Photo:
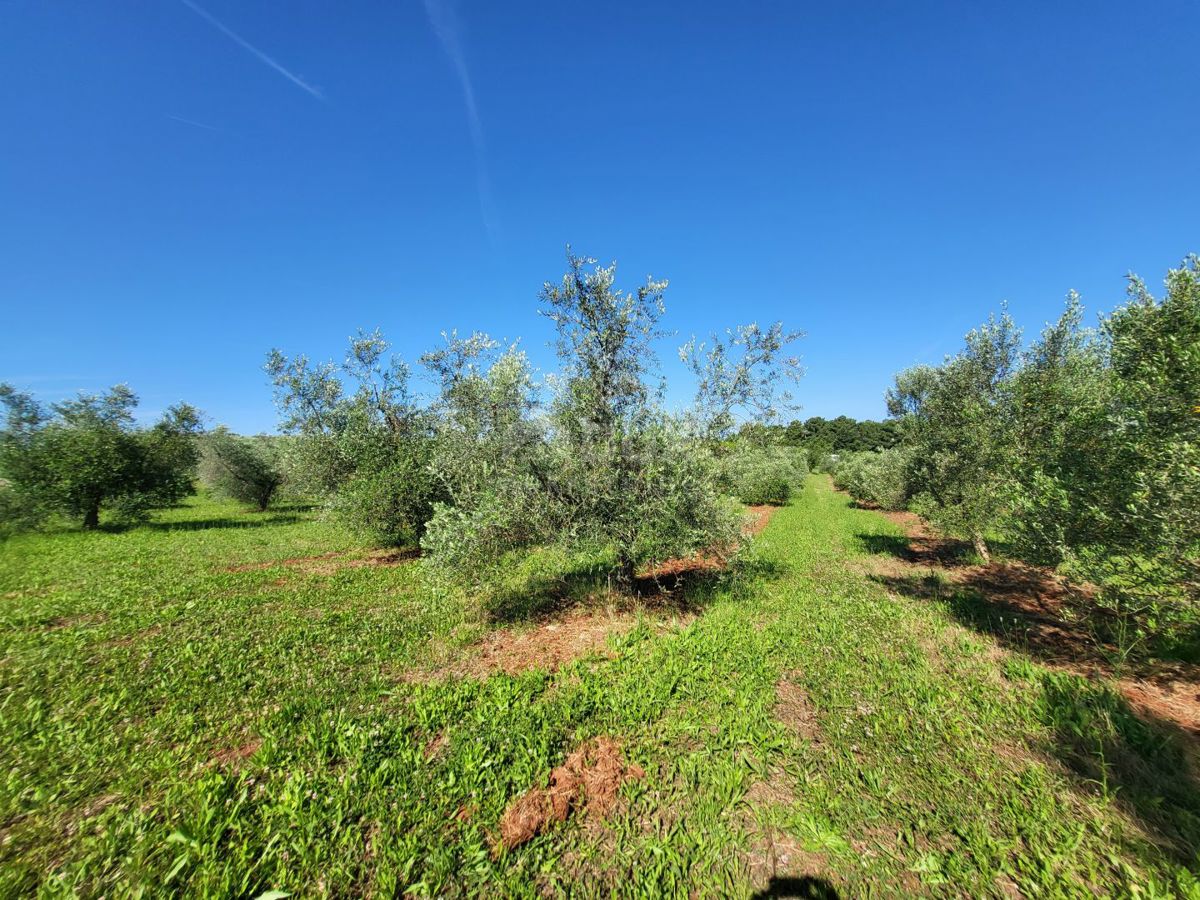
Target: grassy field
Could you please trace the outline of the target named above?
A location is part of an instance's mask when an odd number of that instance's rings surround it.
[[[303,508],[257,513],[198,499],[127,532],[22,535],[0,546],[0,894],[260,896],[446,895],[740,895],[800,888],[813,896],[1199,896],[1200,791],[1183,742],[1163,725],[1138,719],[1108,685],[1050,669],[970,628],[952,602],[889,592],[873,558],[901,531],[878,513],[856,509],[815,475],[802,496],[773,516],[742,576],[695,588],[684,603],[588,613],[592,650],[554,670],[538,664],[536,639],[521,645],[528,666],[459,665],[498,641],[557,631],[531,616],[541,603],[508,604],[501,622],[460,597],[423,585],[419,563],[374,555]],[[573,749],[598,736],[609,736],[645,775],[628,779],[607,818],[580,811],[511,850],[499,845],[499,822],[514,799],[545,782]]]

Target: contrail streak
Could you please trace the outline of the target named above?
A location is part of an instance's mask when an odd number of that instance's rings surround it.
[[[283,66],[271,57],[251,44],[216,18],[205,9],[191,0],[179,0],[186,6],[262,62],[317,99],[324,100],[324,96],[320,90],[306,82],[300,77]]]
[[[472,143],[475,151],[477,185],[482,218],[489,233],[493,238],[495,233],[490,184],[485,164],[486,150],[483,129],[477,106],[473,85],[459,38],[459,28],[454,9],[447,0],[423,0],[428,19],[455,71],[462,91]]]

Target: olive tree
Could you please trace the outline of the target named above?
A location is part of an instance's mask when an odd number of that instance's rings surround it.
[[[679,351],[680,358],[697,378],[696,398],[690,416],[698,433],[709,440],[719,440],[729,437],[737,424],[739,412],[757,426],[772,425],[782,409],[794,408],[792,395],[786,385],[797,382],[804,372],[798,357],[785,355],[786,347],[803,337],[803,332],[785,330],[782,322],[776,322],[764,328],[754,323],[727,330],[724,335],[712,334],[708,342],[699,341],[694,335]]]
[[[133,420],[138,398],[126,385],[118,385],[99,395],[81,394],[75,399],[45,407],[8,385],[0,385],[0,400],[8,409],[6,424],[0,436],[0,474],[15,498],[8,503],[22,509],[31,520],[54,511],[78,518],[85,529],[98,527],[102,510],[111,508],[123,521],[143,519],[150,509],[170,504],[191,493],[198,457],[195,438],[200,429],[200,415],[186,403],[170,407],[156,424],[148,428],[138,427]]]
[[[554,536],[550,464],[544,422],[532,416],[537,404],[537,387],[526,356],[515,344],[501,351],[498,343],[478,332],[466,339],[448,334],[445,346],[424,355],[421,361],[440,389],[431,409],[436,434],[429,468],[440,493],[422,543],[432,566],[460,581],[485,581],[510,551],[550,541]]]
[[[259,511],[266,510],[285,479],[278,446],[267,436],[247,437],[236,435],[222,426],[206,434],[202,441],[201,478],[218,494],[243,503],[253,504]]]
[[[554,463],[552,503],[557,507],[563,531],[575,544],[611,548],[614,560],[613,572],[619,585],[630,586],[640,565],[714,545],[732,546],[737,540],[737,515],[720,501],[715,465],[707,448],[690,438],[683,426],[663,411],[647,381],[657,362],[653,341],[665,334],[660,328],[667,282],[650,279],[631,293],[615,288],[616,265],[605,267],[568,251],[568,270],[558,283],[546,282],[541,293],[543,313],[555,324],[560,371],[550,417]]]
[[[432,562],[471,578],[487,571],[493,562],[521,548],[554,545],[569,553],[585,552],[598,560],[609,560],[617,586],[628,590],[642,565],[712,546],[735,547],[739,517],[720,497],[712,454],[677,420],[663,411],[650,381],[656,363],[653,341],[661,335],[665,282],[650,280],[630,293],[615,287],[615,268],[568,252],[568,270],[558,283],[546,283],[541,291],[542,312],[554,323],[560,368],[551,381],[552,400],[540,408],[525,357],[513,348],[492,358],[495,347],[481,336],[455,341],[424,359],[442,387],[436,406],[439,436],[434,466],[447,493],[424,540]]]
[[[343,362],[315,364],[303,355],[290,359],[278,350],[271,350],[265,368],[273,383],[283,431],[295,435],[290,466],[302,488],[326,498],[329,510],[349,526],[380,542],[401,543],[418,541],[431,515],[438,491],[428,468],[434,444],[430,418],[409,392],[409,369],[401,359],[387,356],[389,346],[378,331],[353,338]]]
[[[991,560],[987,537],[1005,518],[1013,460],[1012,454],[1010,377],[1019,359],[1020,331],[1006,312],[967,334],[964,349],[938,367],[917,367],[899,374],[887,395],[888,412],[902,419],[905,437],[911,449],[910,477],[917,507],[942,529],[968,538],[983,561]]]

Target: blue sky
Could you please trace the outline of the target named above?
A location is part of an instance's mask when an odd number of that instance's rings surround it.
[[[452,328],[522,338],[536,364],[552,368],[548,323],[535,314],[539,285],[562,274],[564,244],[618,265],[630,287],[649,274],[670,279],[667,324],[683,337],[747,321],[782,320],[805,331],[801,415],[882,417],[882,394],[896,369],[938,359],[1003,300],[1029,331],[1056,316],[1067,289],[1078,289],[1093,313],[1120,303],[1125,272],[1137,271],[1153,284],[1188,252],[1200,251],[1200,123],[1194,105],[1200,74],[1198,3],[654,3],[330,2],[6,0],[0,7],[0,300],[0,376],[51,400],[125,380],[141,395],[146,414],[184,398],[239,431],[270,430],[276,420],[261,365],[268,348],[336,358],[355,329],[379,327],[410,360]],[[675,401],[690,388],[663,345]]]

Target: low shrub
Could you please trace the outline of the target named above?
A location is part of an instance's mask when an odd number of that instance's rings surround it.
[[[782,447],[743,447],[738,448],[721,461],[721,481],[726,491],[744,503],[752,505],[783,505],[802,488],[804,479],[809,471],[804,452]]]
[[[859,503],[869,503],[886,510],[901,510],[906,508],[911,495],[908,476],[909,456],[907,451],[898,448],[878,452],[870,451],[846,454],[839,458],[833,472],[835,486],[847,492]]]

